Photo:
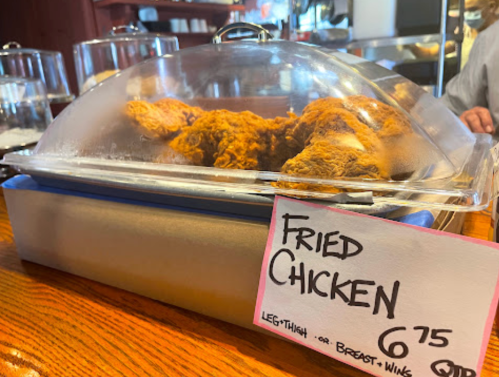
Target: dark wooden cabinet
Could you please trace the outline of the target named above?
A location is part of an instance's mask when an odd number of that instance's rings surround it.
[[[112,27],[127,24],[138,20],[138,7],[150,5],[157,8],[160,20],[167,20],[171,18],[205,18],[209,24],[221,27],[229,20],[232,11],[244,11],[244,5],[231,5],[200,3],[177,2],[166,0],[102,0],[98,1],[88,0],[0,0],[1,9],[0,14],[0,42],[17,41],[24,47],[60,51],[64,57],[72,92],[77,94],[78,90],[74,65],[72,49],[73,44],[105,35]],[[181,33],[177,35],[181,49],[206,43],[211,39],[211,33]]]
[[[1,0],[0,23],[0,39],[2,44],[8,41],[18,41],[23,47],[59,51],[63,54],[72,92],[77,94],[77,85],[72,50],[72,45],[77,42],[94,38],[99,35],[92,0]]]

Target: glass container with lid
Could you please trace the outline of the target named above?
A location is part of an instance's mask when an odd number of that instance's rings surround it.
[[[4,75],[40,79],[46,86],[48,98],[51,103],[62,103],[71,102],[74,97],[69,88],[67,75],[63,57],[60,52],[23,48],[16,42],[10,42],[5,44],[0,52],[0,75]]]
[[[34,144],[39,140],[45,130],[52,120],[52,116],[45,86],[40,80],[36,79],[18,77],[2,76],[0,79],[0,152],[3,154],[8,151]]]
[[[408,80],[379,66],[354,56],[313,46],[285,41],[273,41],[268,33],[255,25],[248,26],[259,31],[259,40],[220,43],[222,34],[240,23],[221,30],[212,44],[185,49],[152,59],[121,72],[79,98],[52,123],[33,152],[12,153],[5,156],[4,162],[31,174],[76,182],[161,193],[197,190],[225,193],[228,200],[240,194],[256,197],[279,195],[326,200],[338,192],[374,192],[374,203],[434,207],[465,211],[485,208],[489,203],[492,175],[491,136],[473,134],[442,103]]]
[[[107,78],[124,69],[128,68],[145,60],[173,52],[179,50],[177,37],[163,35],[159,34],[139,32],[138,28],[131,26],[114,27],[107,36],[100,38],[76,44],[73,47],[78,83],[80,94],[85,92]],[[115,32],[122,29],[127,31],[123,33],[117,33]]]

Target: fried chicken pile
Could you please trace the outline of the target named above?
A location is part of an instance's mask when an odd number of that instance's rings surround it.
[[[173,153],[191,165],[233,169],[279,171],[290,176],[327,179],[362,178],[377,180],[390,178],[391,170],[387,150],[393,140],[413,132],[410,122],[402,112],[377,100],[359,95],[340,99],[330,97],[316,100],[307,106],[300,117],[288,112],[288,117],[278,117],[274,119],[265,119],[249,111],[237,113],[225,110],[204,111],[197,107],[192,107],[174,99],[166,98],[152,104],[144,101],[131,101],[126,106],[125,113],[139,132],[146,137],[163,140],[165,147],[164,154],[157,157],[156,162],[168,162]],[[281,181],[274,183],[276,187],[306,190],[337,192],[342,190],[313,183]]]

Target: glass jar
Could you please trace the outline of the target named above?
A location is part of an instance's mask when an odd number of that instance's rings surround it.
[[[36,79],[4,76],[0,78],[0,150],[3,154],[7,151],[35,144],[41,137],[43,133],[52,120],[52,116],[46,90],[44,85],[41,81]]]
[[[20,44],[16,42],[10,42],[5,44],[0,52],[0,75],[5,75],[38,79],[42,81],[46,88],[48,98],[51,103],[63,103],[70,102],[75,98],[69,88],[67,75],[63,57],[60,52],[25,48],[22,48]]]
[[[82,42],[74,45],[73,50],[79,89],[80,94],[82,94],[110,76],[112,76],[122,70],[148,59],[170,53],[179,50],[177,37],[170,36],[166,36],[159,34],[139,32],[137,28],[129,26],[121,26],[114,28],[107,36],[88,41]],[[126,32],[122,33],[115,33],[123,28]]]

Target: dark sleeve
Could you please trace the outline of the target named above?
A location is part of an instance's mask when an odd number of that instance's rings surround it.
[[[465,111],[477,106],[488,107],[487,98],[486,96],[488,83],[487,80],[486,57],[488,54],[486,50],[487,46],[486,39],[480,34],[475,41],[470,53],[469,59],[463,70],[447,84],[445,93],[442,100],[449,109],[459,116]]]

